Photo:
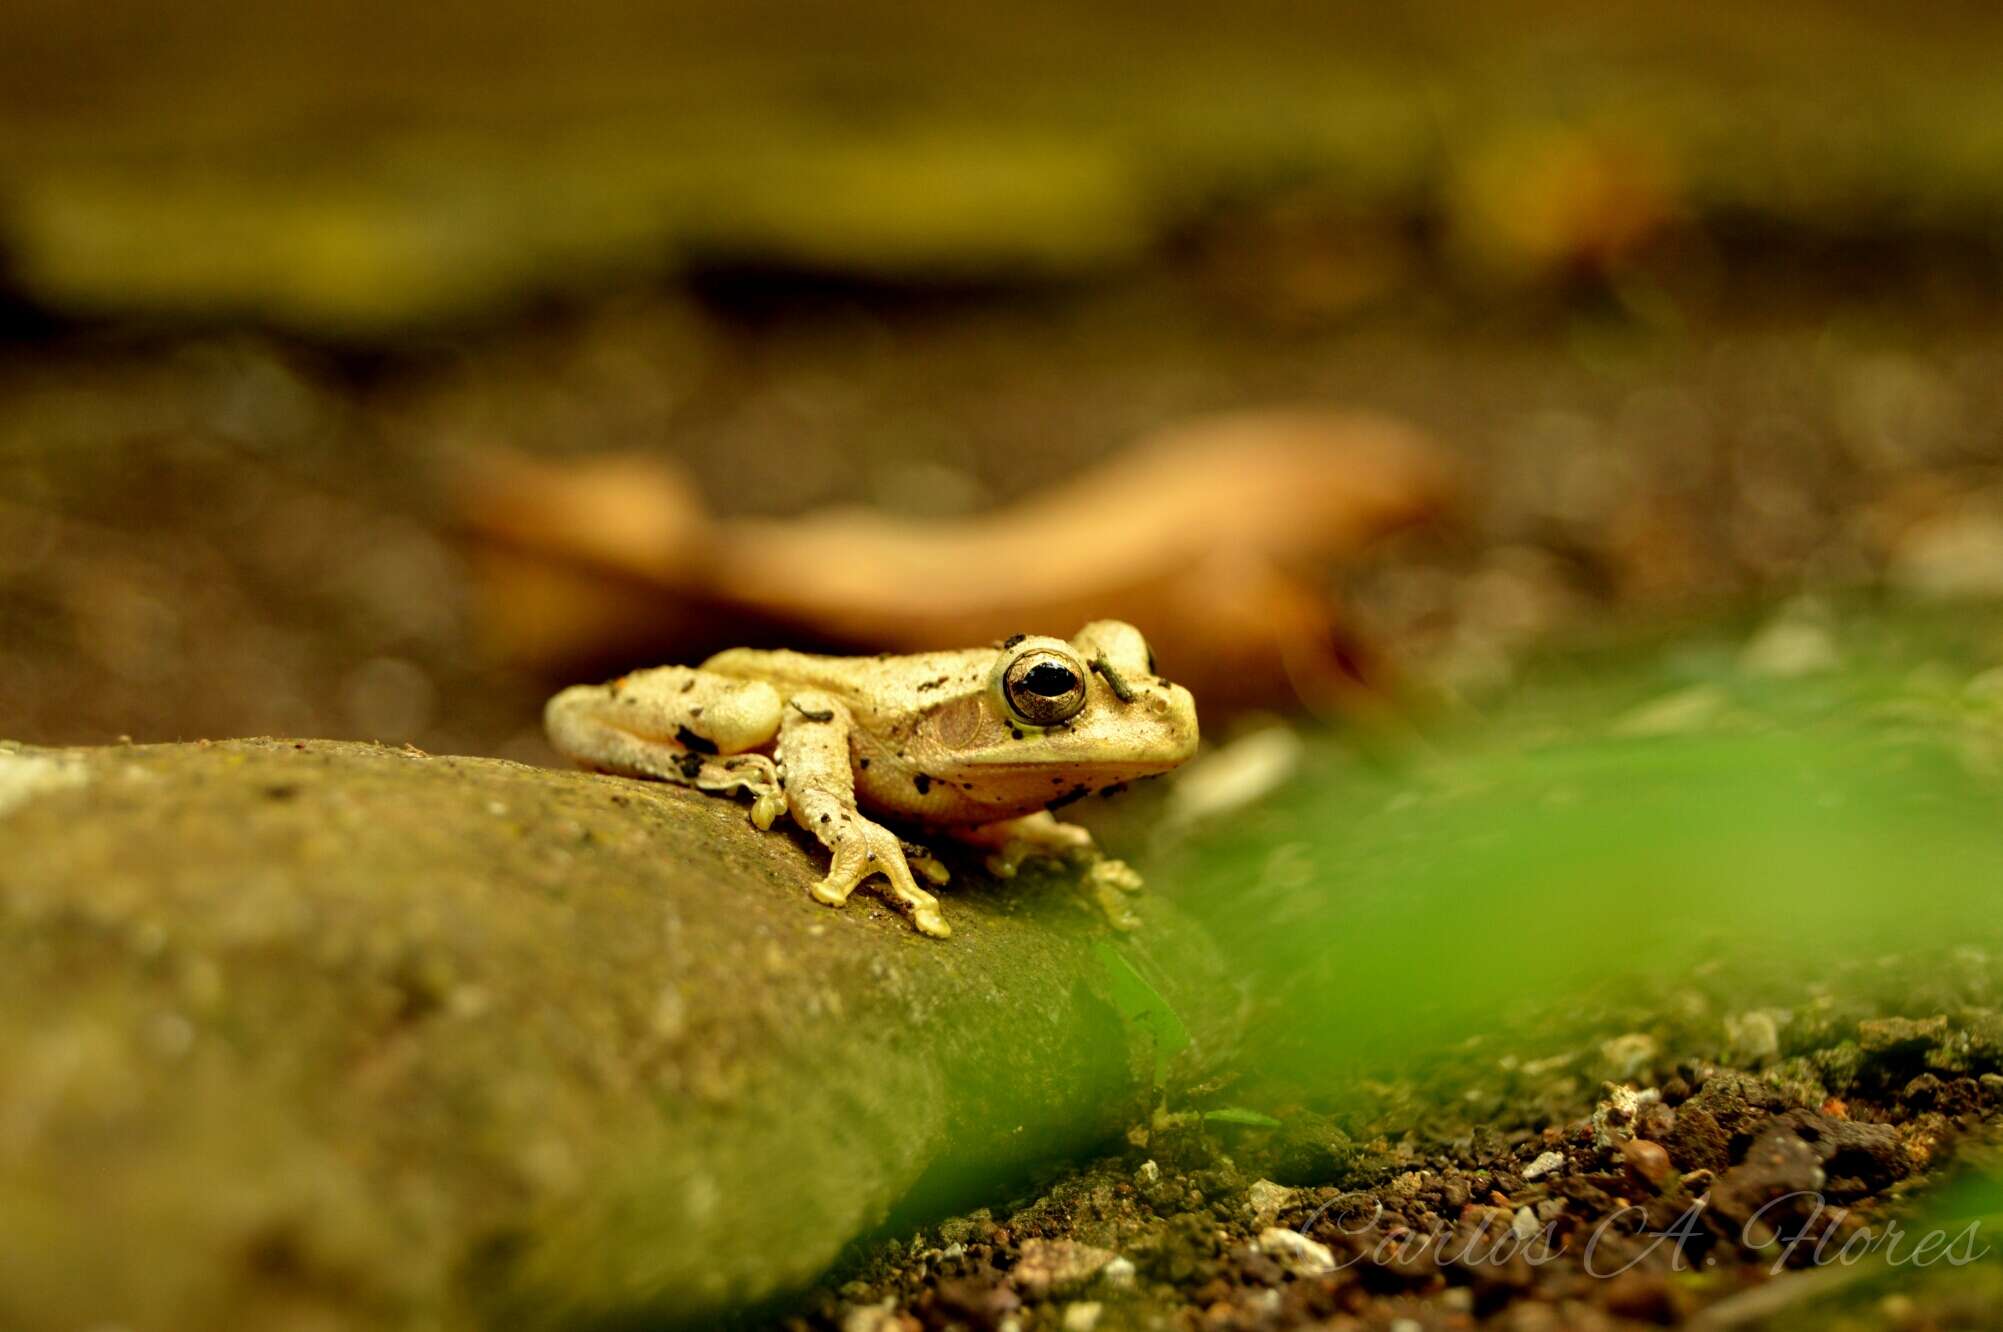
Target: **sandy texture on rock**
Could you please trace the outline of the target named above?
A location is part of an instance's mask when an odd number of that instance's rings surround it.
[[[1055,883],[949,889],[952,941],[924,940],[868,897],[832,913],[804,892],[820,869],[801,839],[752,830],[740,805],[653,785],[359,744],[254,740],[61,752],[0,747],[10,768],[63,771],[0,814],[0,1326],[450,1326],[679,1316],[773,1296],[807,1279],[900,1201],[951,1200],[970,1182],[1115,1129],[1152,1081],[1153,1051],[1108,995],[1103,929]],[[1215,1047],[1196,1016],[1217,1012],[1214,957],[1160,898],[1147,900],[1145,931],[1117,947]]]

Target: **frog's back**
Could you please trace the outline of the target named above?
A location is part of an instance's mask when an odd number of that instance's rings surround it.
[[[784,693],[809,689],[829,692],[863,714],[916,711],[953,694],[984,688],[996,654],[993,648],[953,650],[904,655],[832,656],[791,651],[736,648],[719,653],[702,664],[705,671],[736,678],[764,680]]]

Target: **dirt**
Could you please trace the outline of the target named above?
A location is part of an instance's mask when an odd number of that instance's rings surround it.
[[[1992,1236],[1929,1216],[1922,1185],[1948,1177],[1957,1150],[1993,1161],[2003,1118],[2003,1027],[1993,1009],[1930,1016],[1831,1022],[1781,1068],[1741,1069],[1660,1049],[1634,1076],[1582,1097],[1567,1058],[1551,1059],[1557,1114],[1525,1117],[1511,1110],[1446,1131],[1391,1116],[1351,1137],[1326,1119],[1235,1131],[1201,1122],[1135,1130],[1126,1153],[1069,1169],[1022,1197],[859,1252],[792,1328],[1169,1328],[1229,1332],[1314,1326],[1363,1329],[1732,1327],[1791,1314],[1826,1321],[1845,1283],[1802,1279],[1805,1272],[1884,1280],[1863,1255],[1891,1248],[1910,1260],[1915,1236],[1943,1232],[1934,1256],[1989,1253]],[[1850,1316],[1877,1327],[1981,1327],[1964,1308],[1969,1291],[1991,1288],[1995,1269],[1948,1264],[1930,1295],[1873,1292]],[[1042,1275],[1048,1245],[1082,1243],[1101,1251],[1095,1269],[1062,1289]],[[1913,1039],[1883,1040],[1887,1027],[1921,1030]],[[1534,1104],[1537,1093],[1519,1087],[1511,1105]]]

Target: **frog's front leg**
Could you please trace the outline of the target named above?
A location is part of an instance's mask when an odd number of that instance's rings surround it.
[[[1050,857],[1069,861],[1081,867],[1082,883],[1110,923],[1121,929],[1132,929],[1140,923],[1122,900],[1122,894],[1137,892],[1143,886],[1139,875],[1123,861],[1104,856],[1086,828],[1061,822],[1046,810],[1017,818],[953,831],[954,837],[968,845],[987,850],[986,868],[999,878],[1013,878],[1024,861],[1037,857]]]
[[[835,697],[812,690],[792,695],[786,702],[777,746],[787,802],[796,824],[814,835],[833,854],[829,875],[811,890],[815,899],[832,906],[842,906],[857,886],[872,875],[882,875],[887,882],[885,897],[906,912],[919,932],[942,938],[951,935],[935,897],[918,886],[899,838],[860,814],[856,805],[850,744],[851,718],[844,705]],[[927,856],[919,862],[931,877],[935,863]]]
[[[715,793],[747,792],[754,798],[750,817],[763,830],[786,807],[772,759],[747,751],[769,743],[779,730],[781,700],[776,690],[764,682],[733,679],[686,667],[665,667],[635,672],[605,685],[571,687],[552,698],[545,708],[546,729],[553,746],[574,762],[599,771],[665,781]]]

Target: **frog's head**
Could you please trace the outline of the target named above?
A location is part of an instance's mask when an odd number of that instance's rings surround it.
[[[1187,690],[1156,676],[1150,652],[1139,630],[1115,620],[1085,625],[1071,640],[1033,636],[1012,637],[996,652],[982,692],[962,697],[922,728],[931,742],[930,771],[951,771],[978,802],[1024,812],[1175,768],[1195,754],[1199,734],[1194,701]]]

